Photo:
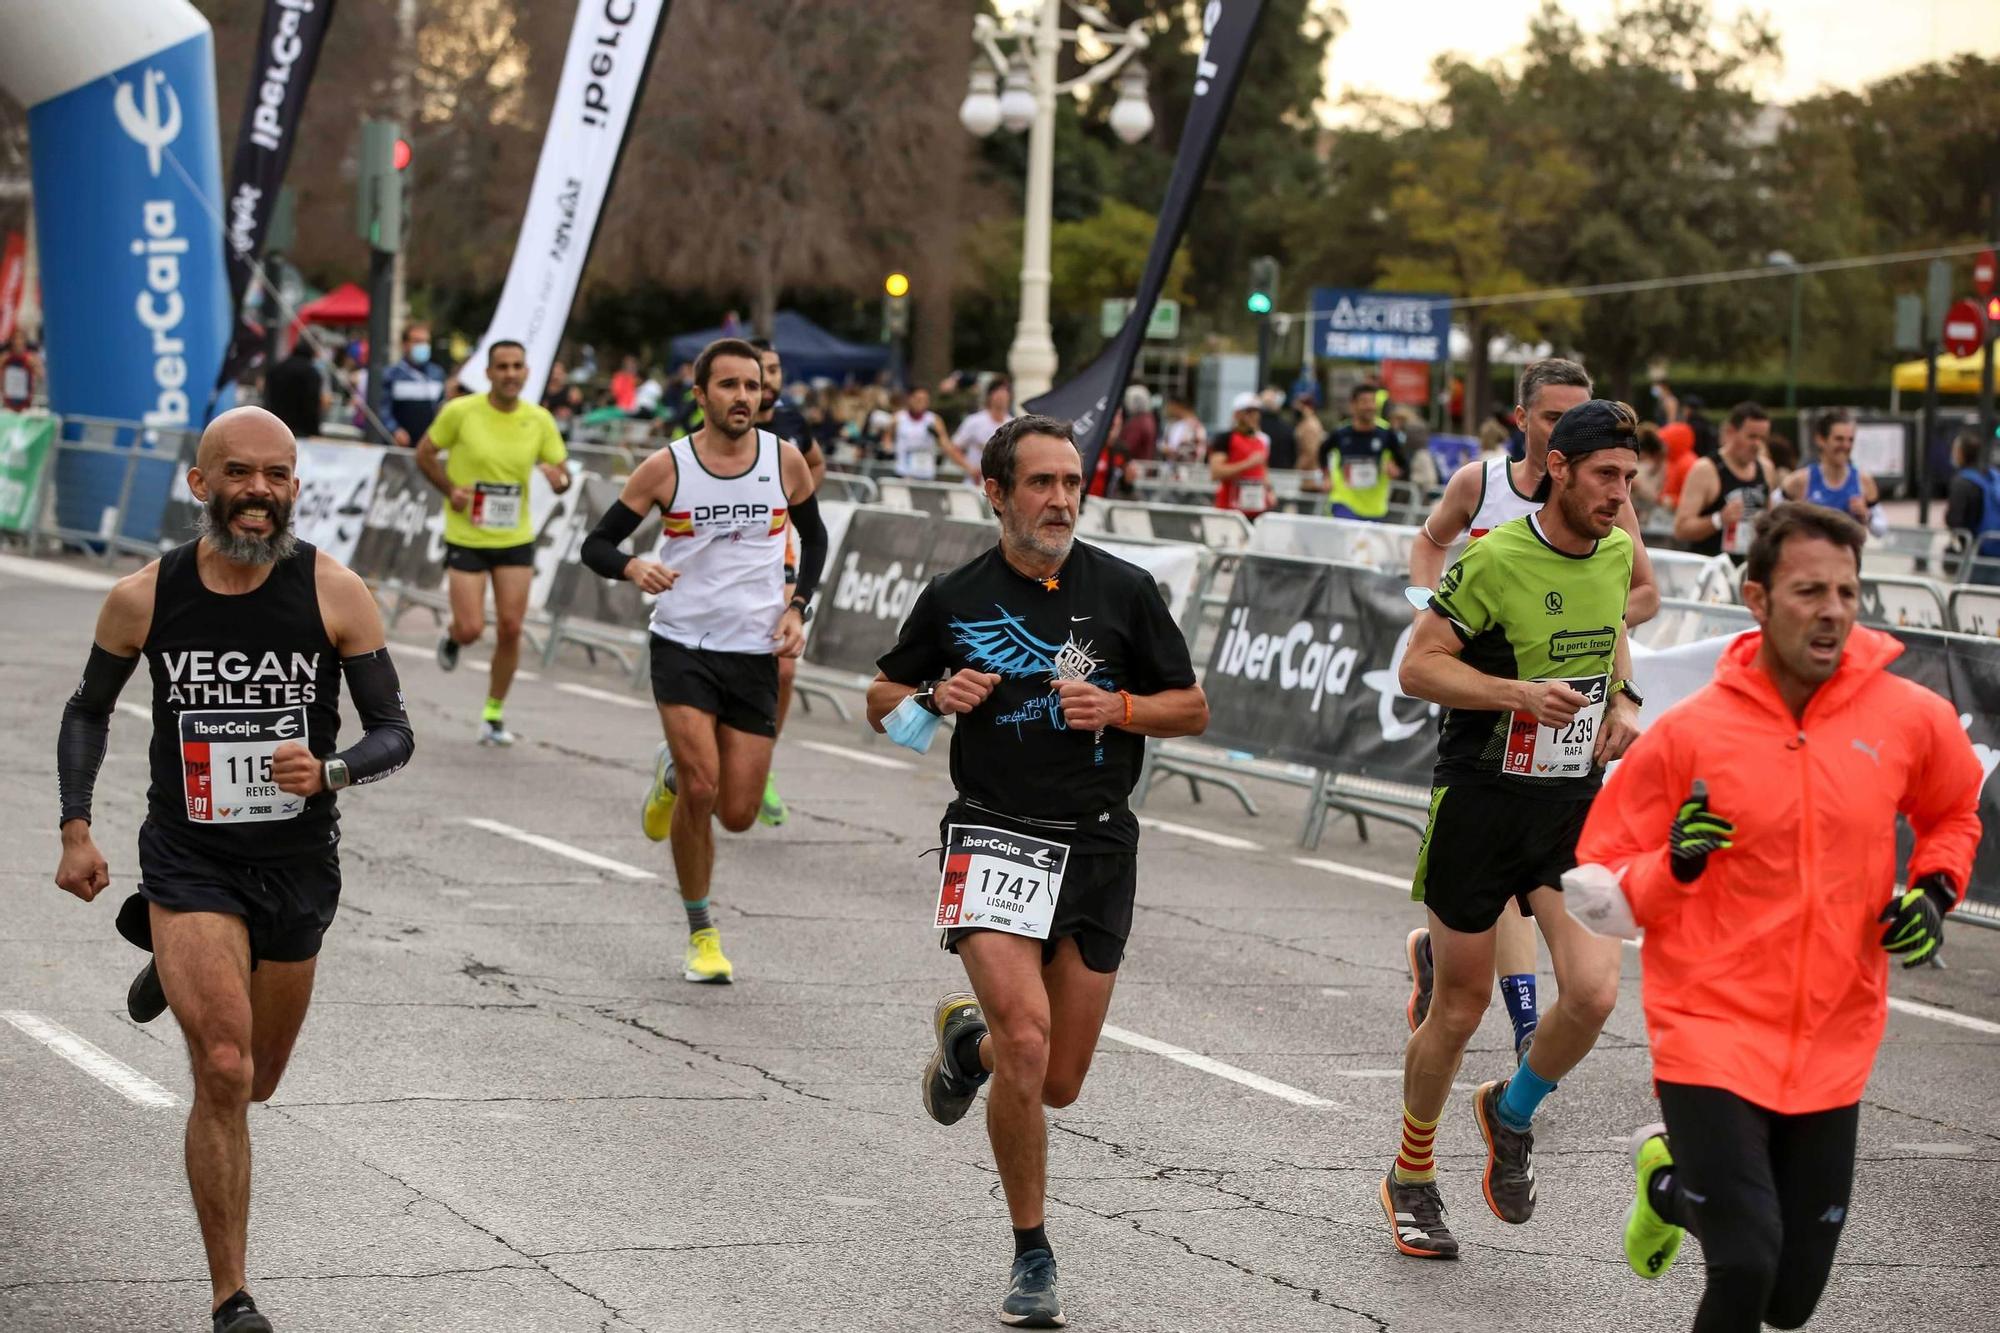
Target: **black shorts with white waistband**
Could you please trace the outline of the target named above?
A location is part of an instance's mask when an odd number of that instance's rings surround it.
[[[1071,851],[1063,873],[1061,888],[1049,935],[1041,944],[1044,966],[1053,960],[1062,938],[1073,937],[1083,962],[1092,971],[1109,974],[1118,971],[1131,930],[1136,894],[1137,870],[1136,849]],[[1066,841],[1062,827],[1040,821],[1026,821],[955,801],[948,809],[940,825],[941,843],[948,842],[951,824],[990,824],[1051,840]],[[983,927],[942,930],[941,947],[956,954],[959,942]]]

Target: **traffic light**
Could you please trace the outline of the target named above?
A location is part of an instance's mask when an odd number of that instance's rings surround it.
[[[1988,299],[1986,306],[1986,313],[1989,323],[2000,323],[2000,296],[1993,296]]]
[[[1246,302],[1247,310],[1260,317],[1269,315],[1274,308],[1279,285],[1280,272],[1277,260],[1269,256],[1259,256],[1252,260],[1250,266],[1250,289]]]
[[[908,295],[910,288],[909,278],[900,272],[892,272],[885,278],[884,285],[885,297],[883,319],[885,341],[907,336],[909,325]]]
[[[359,234],[373,249],[393,253],[402,248],[405,226],[405,176],[413,152],[397,122],[371,120],[363,122],[357,181],[357,222]]]

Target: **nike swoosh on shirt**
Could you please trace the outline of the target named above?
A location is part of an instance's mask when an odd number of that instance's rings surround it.
[[[1091,616],[1071,616],[1070,619],[1072,623],[1086,621],[1092,618]]]

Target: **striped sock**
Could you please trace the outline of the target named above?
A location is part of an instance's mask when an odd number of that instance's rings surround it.
[[[1393,1169],[1397,1182],[1406,1184],[1436,1181],[1436,1172],[1433,1153],[1438,1120],[1423,1121],[1417,1118],[1404,1107],[1401,1145]]]
[[[696,900],[684,900],[684,907],[688,916],[690,934],[713,927],[709,897]]]

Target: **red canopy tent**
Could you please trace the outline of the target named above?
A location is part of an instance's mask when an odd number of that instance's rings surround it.
[[[370,301],[366,291],[354,282],[346,282],[298,309],[299,322],[336,326],[365,325],[369,319]]]

